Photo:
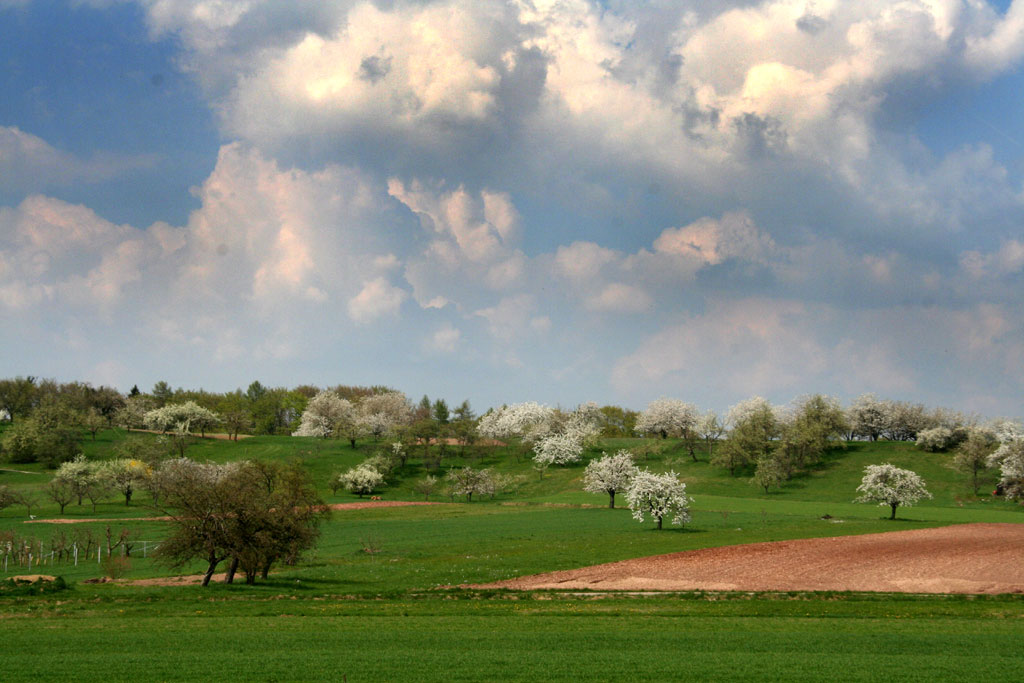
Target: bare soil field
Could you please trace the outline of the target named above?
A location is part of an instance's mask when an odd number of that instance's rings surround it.
[[[535,575],[474,587],[524,589],[585,589],[603,591],[667,591],[690,590],[753,591],[859,591],[925,593],[1024,593],[1024,524],[1000,524],[990,523],[852,536],[761,543],[705,549],[635,559],[572,570]]]
[[[351,510],[372,508],[435,505],[440,505],[445,503],[438,502],[416,501],[396,501],[369,500],[357,502],[329,504],[327,507],[332,510]]]

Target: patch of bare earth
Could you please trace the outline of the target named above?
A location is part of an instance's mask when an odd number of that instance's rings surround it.
[[[373,508],[388,507],[420,506],[429,505],[440,505],[445,504],[438,502],[416,501],[383,501],[379,500],[375,501],[368,500],[348,503],[341,503],[331,504],[326,507],[332,510],[352,510]]]
[[[760,543],[704,549],[642,558],[566,571],[535,575],[474,587],[485,588],[639,591],[713,590],[734,591],[858,591],[928,593],[1024,593],[1024,524],[991,523],[852,536]]]
[[[32,519],[23,521],[23,523],[74,524],[79,523],[106,522],[141,521],[169,521],[173,519],[168,516],[155,516],[151,517],[135,517],[113,518],[62,518]]]

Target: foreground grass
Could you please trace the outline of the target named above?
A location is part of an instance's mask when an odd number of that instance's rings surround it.
[[[258,598],[186,589],[171,597],[157,592],[130,597],[80,598],[74,588],[60,601],[19,600],[6,603],[0,633],[8,653],[27,653],[7,661],[4,680],[126,680],[130,679],[193,680],[208,677],[265,680],[351,680],[482,681],[491,680],[585,681],[596,680],[910,680],[963,679],[1016,680],[1024,658],[1018,646],[1024,626],[1024,601],[1014,597],[966,598],[849,595],[700,595],[591,599],[545,594],[536,597],[468,594],[413,596],[388,600],[347,600],[301,597],[279,585],[279,593]]]

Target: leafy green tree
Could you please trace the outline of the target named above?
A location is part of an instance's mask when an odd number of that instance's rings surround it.
[[[711,459],[711,464],[728,469],[733,475],[772,453],[772,440],[778,435],[778,422],[771,406],[767,401],[755,398],[737,405],[730,410],[730,421],[734,425],[725,442]]]
[[[989,468],[987,461],[995,449],[996,443],[994,435],[984,430],[976,429],[970,429],[968,433],[967,439],[958,447],[953,460],[953,465],[960,471],[970,475],[974,495],[978,495],[980,484],[980,475]]]
[[[19,376],[11,379],[0,379],[0,412],[5,412],[13,424],[30,413],[36,401],[37,385],[35,376],[23,377]]]

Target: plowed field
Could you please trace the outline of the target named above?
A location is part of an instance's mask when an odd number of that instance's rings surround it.
[[[565,571],[528,576],[484,586],[519,589],[578,589],[626,591],[687,590],[769,591],[869,591],[927,593],[1024,593],[1024,524],[969,524],[930,529],[889,532],[878,534],[784,541],[711,548],[635,559]]]

